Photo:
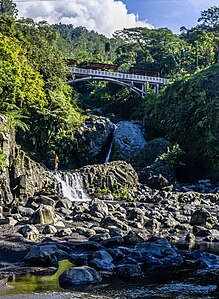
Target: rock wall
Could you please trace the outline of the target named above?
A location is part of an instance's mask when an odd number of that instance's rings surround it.
[[[15,133],[9,120],[4,116],[0,114],[0,205],[9,205],[13,203],[18,202],[26,201],[28,197],[32,196],[37,192],[45,188],[46,188],[52,184],[52,179],[49,172],[43,167],[39,164],[32,160],[27,156],[25,154],[16,143],[15,138]]]

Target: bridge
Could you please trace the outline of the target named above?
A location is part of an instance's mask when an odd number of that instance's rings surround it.
[[[73,74],[73,79],[67,82],[69,84],[76,82],[91,81],[91,80],[100,81],[108,81],[129,88],[136,93],[144,97],[147,91],[147,83],[153,86],[155,93],[159,94],[160,85],[168,84],[172,80],[165,78],[139,75],[127,73],[115,72],[100,70],[87,69],[74,67],[68,67],[69,71]]]

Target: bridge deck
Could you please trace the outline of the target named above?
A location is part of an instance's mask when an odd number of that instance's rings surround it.
[[[131,74],[127,73],[113,72],[100,70],[86,69],[73,67],[69,67],[70,72],[76,75],[84,76],[88,76],[105,78],[109,78],[117,80],[126,81],[126,82],[143,83],[148,82],[152,84],[159,84],[157,85],[163,84],[167,84],[172,80],[170,79],[158,77],[146,76]]]

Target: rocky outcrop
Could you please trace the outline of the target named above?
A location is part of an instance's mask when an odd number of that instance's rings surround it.
[[[75,134],[75,138],[77,141],[77,145],[74,151],[74,155],[73,159],[76,160],[76,164],[80,167],[89,164],[99,163],[104,162],[107,154],[108,149],[110,145],[112,137],[112,134],[114,130],[114,126],[108,118],[104,117],[91,115],[89,118],[86,118],[84,125],[78,128]]]
[[[122,121],[118,123],[114,133],[113,144],[113,149],[111,157],[112,160],[123,160],[127,162],[131,162],[133,159],[138,157],[139,153],[144,147],[146,145],[146,141],[143,134],[141,129],[138,125],[128,121]]]
[[[96,165],[89,165],[82,168],[78,170],[82,176],[86,187],[88,188],[93,187],[101,189],[101,190],[106,189],[113,191],[119,190],[125,188],[135,187],[138,183],[138,176],[134,169],[133,169],[131,165],[123,161],[115,161],[107,163]]]
[[[26,200],[35,193],[47,187],[52,184],[52,180],[49,173],[46,169],[39,164],[30,159],[20,148],[15,141],[15,134],[11,124],[6,117],[1,115],[0,118],[0,198],[1,204],[6,205],[13,203],[11,202]]]

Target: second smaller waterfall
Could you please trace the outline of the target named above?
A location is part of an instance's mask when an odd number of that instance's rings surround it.
[[[112,140],[107,154],[105,161],[105,163],[109,162],[112,149],[113,141],[113,136],[112,136]],[[114,135],[114,131],[115,131],[117,127],[114,123],[113,126],[113,131],[112,135],[113,135]]]
[[[63,197],[66,197],[72,201],[79,201],[84,202],[89,201],[91,200],[84,190],[82,178],[80,174],[68,172],[58,172],[58,173],[54,175],[56,180],[60,185],[59,192]]]

